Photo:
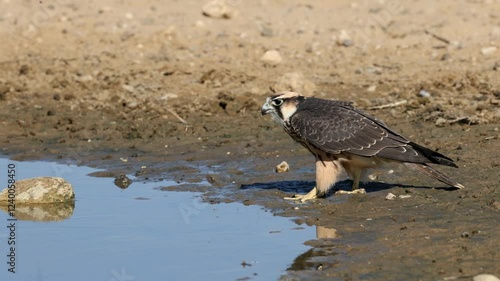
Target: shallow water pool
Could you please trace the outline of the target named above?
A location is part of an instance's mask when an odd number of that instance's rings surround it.
[[[18,162],[0,158],[0,187],[7,187],[7,166],[10,162],[16,165],[17,180],[40,176],[61,176],[70,182],[75,189],[76,199],[74,206],[70,205],[56,210],[31,210],[36,213],[26,217],[31,220],[17,220],[15,229],[16,255],[15,273],[9,272],[8,257],[9,250],[7,225],[9,217],[5,211],[0,211],[0,280],[94,280],[117,281],[149,280],[276,280],[284,273],[295,257],[309,249],[302,242],[316,237],[315,228],[299,227],[289,219],[275,216],[257,206],[247,206],[237,203],[212,205],[201,202],[199,193],[162,191],[158,188],[177,184],[167,181],[152,183],[134,182],[126,189],[121,189],[114,185],[114,178],[98,178],[87,175],[99,170],[90,168],[43,162]]]

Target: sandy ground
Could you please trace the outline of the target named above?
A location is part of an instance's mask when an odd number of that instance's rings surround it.
[[[207,199],[214,203],[236,200],[265,206],[280,215],[296,217],[297,222],[318,226],[318,238],[339,236],[333,239],[308,241],[313,248],[296,259],[283,280],[317,279],[354,280],[466,280],[479,273],[500,274],[500,141],[500,0],[440,1],[281,1],[226,1],[221,18],[214,14],[204,15],[202,10],[207,1],[17,1],[1,0],[0,5],[0,118],[3,154],[16,159],[42,159],[107,168],[112,175],[131,173],[148,180],[174,179],[180,182],[210,182],[210,186],[184,184],[173,189],[195,189],[207,191]],[[269,87],[279,90],[295,90],[307,95],[352,101],[417,143],[436,149],[456,160],[460,169],[440,169],[468,187],[463,190],[450,190],[401,167],[393,167],[393,173],[381,172],[375,183],[367,184],[368,195],[336,196],[299,206],[283,200],[283,196],[306,191],[314,186],[313,158],[268,118],[259,116],[259,108],[270,93]],[[275,174],[272,168],[285,159],[292,166],[289,173]],[[384,199],[388,193],[412,196],[389,201]],[[279,57],[264,57],[268,50],[277,50]],[[335,187],[348,188],[347,180]]]

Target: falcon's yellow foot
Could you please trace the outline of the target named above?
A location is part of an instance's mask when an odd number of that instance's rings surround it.
[[[351,191],[339,190],[334,193],[336,194],[366,194],[366,190],[363,188],[359,188],[361,189],[355,189]]]
[[[311,191],[304,195],[297,194],[292,197],[284,197],[285,201],[286,200],[300,201],[300,203],[304,203],[309,200],[312,200],[317,198],[317,191],[316,187],[311,190]]]

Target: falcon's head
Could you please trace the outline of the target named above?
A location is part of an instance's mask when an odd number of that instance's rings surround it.
[[[261,115],[271,114],[274,120],[281,124],[289,120],[290,117],[296,112],[297,108],[301,102],[306,98],[298,93],[292,92],[283,92],[279,93],[267,98],[264,104],[261,109]]]

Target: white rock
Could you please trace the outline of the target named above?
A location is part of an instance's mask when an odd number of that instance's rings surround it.
[[[218,18],[229,19],[234,17],[236,13],[236,10],[228,5],[224,0],[214,0],[210,2],[209,2],[202,7],[202,12],[205,16],[213,18]]]
[[[405,195],[399,195],[399,198],[404,199],[413,197],[411,195],[407,194]]]
[[[481,53],[484,55],[490,55],[494,54],[497,50],[497,47],[493,46],[489,47],[486,47],[481,49]]]
[[[277,92],[290,91],[299,93],[308,96],[312,95],[315,91],[316,87],[314,83],[306,79],[302,73],[298,72],[289,72],[291,73],[286,73],[277,80],[273,86],[273,89]]]
[[[349,47],[353,45],[353,42],[351,38],[346,30],[341,30],[339,35],[337,38],[337,44],[340,45],[347,47]]]
[[[396,197],[397,196],[391,193],[388,193],[386,197],[384,198],[387,200],[394,200]]]
[[[133,93],[135,90],[134,86],[129,85],[125,84],[121,86],[123,87],[122,88],[127,91],[131,93]]]
[[[79,76],[75,75],[75,80],[79,82],[88,82],[93,80],[93,79],[92,75],[85,75]]]
[[[287,162],[286,161],[282,161],[281,163],[277,165],[275,171],[278,173],[288,172],[289,170],[289,166]]]
[[[431,96],[431,94],[427,91],[423,89],[419,91],[419,96],[425,98],[430,98]]]
[[[500,279],[493,275],[489,274],[480,274],[473,277],[473,281],[500,281]]]
[[[281,63],[283,59],[280,53],[276,50],[267,50],[261,58],[261,62],[262,60],[265,64],[273,66],[277,65]]]
[[[40,177],[23,180],[20,180],[15,183],[15,204],[42,204],[49,203],[68,202],[74,200],[75,195],[71,184],[63,179],[58,177]],[[4,205],[8,204],[8,199],[9,191],[6,187],[0,194],[0,204]]]

